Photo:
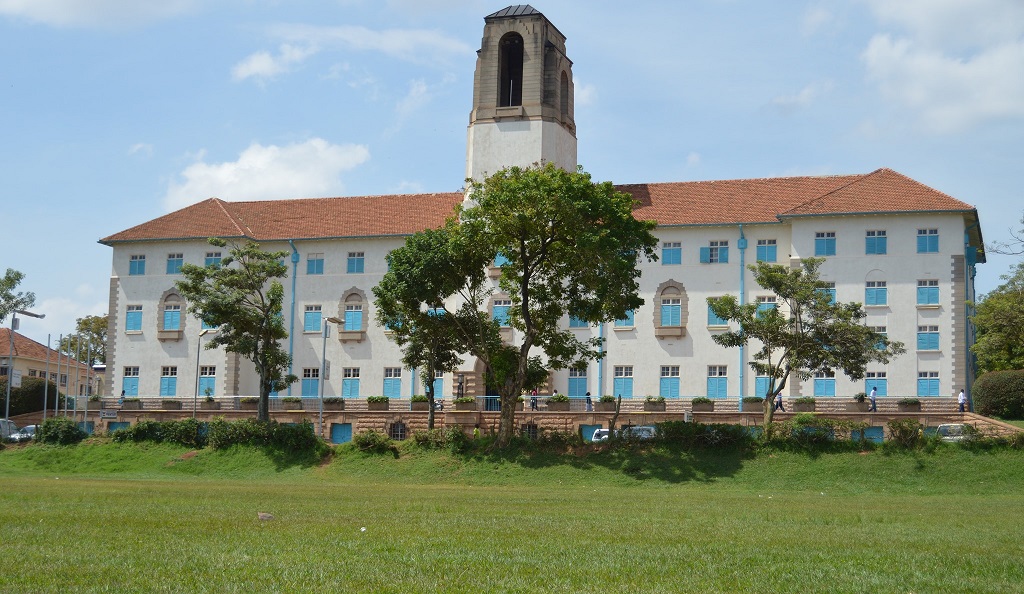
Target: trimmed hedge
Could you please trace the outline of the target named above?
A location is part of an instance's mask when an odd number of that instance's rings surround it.
[[[197,448],[204,448],[207,442],[207,428],[205,423],[201,423],[195,419],[185,419],[174,421],[141,421],[127,428],[117,430],[113,432],[112,437],[115,442],[138,442],[147,441],[159,443],[164,442],[174,443],[188,447]]]
[[[58,389],[54,382],[48,382],[48,392],[46,386],[47,382],[42,378],[24,377],[21,387],[11,387],[10,416],[12,416],[42,411],[44,404],[44,391],[46,392],[48,409],[52,410],[54,406],[54,400],[58,395]],[[3,376],[0,380],[0,399],[6,394],[7,384],[7,378]],[[60,404],[62,407],[64,395],[60,394]]]
[[[975,411],[982,415],[998,417],[1004,419],[1024,419],[1024,370],[1009,370],[1007,371],[994,371],[983,374],[974,384],[972,394]]]

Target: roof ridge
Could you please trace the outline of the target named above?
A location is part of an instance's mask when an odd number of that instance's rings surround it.
[[[228,203],[216,197],[211,197],[209,200],[213,201],[216,206],[221,210],[238,232],[240,236],[251,236],[251,234],[242,229],[237,218],[224,206]]]
[[[818,196],[814,197],[783,212],[779,213],[780,218],[791,212],[819,201],[830,195],[835,193],[841,190],[845,190],[853,185],[860,183],[870,176],[881,171],[878,169],[867,174],[856,174],[850,182],[830,190]]]

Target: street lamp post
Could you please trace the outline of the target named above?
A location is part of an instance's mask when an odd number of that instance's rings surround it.
[[[199,332],[197,340],[196,372],[195,390],[193,406],[192,417],[196,419],[197,399],[198,401],[200,378],[200,358],[202,339],[203,336],[210,332],[211,328],[204,328]]]
[[[319,435],[323,438],[323,411],[324,389],[327,379],[326,368],[327,364],[326,349],[326,342],[330,332],[330,328],[328,323],[340,324],[344,322],[336,317],[327,317],[322,326],[322,347],[321,366],[319,376],[319,400],[318,431]]]
[[[8,374],[6,391],[4,420],[9,422],[9,409],[11,389],[14,377],[14,334],[19,326],[17,322],[17,314],[20,314],[40,319],[45,318],[45,314],[38,314],[23,310],[16,310],[12,312],[10,335],[10,340],[8,356]]]

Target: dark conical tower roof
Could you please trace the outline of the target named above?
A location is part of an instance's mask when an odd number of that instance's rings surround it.
[[[541,13],[531,6],[527,4],[528,5],[512,5],[489,15],[485,17],[485,20],[490,19],[516,17],[535,15],[541,15]]]

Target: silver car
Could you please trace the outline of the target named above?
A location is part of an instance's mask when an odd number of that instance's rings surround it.
[[[22,428],[17,432],[10,436],[11,441],[19,442],[32,441],[34,438],[38,425],[29,425]]]

